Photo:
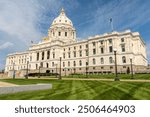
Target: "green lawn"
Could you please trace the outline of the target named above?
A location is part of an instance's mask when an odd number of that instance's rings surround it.
[[[17,99],[26,100],[30,99],[31,100],[71,100],[69,99],[78,100],[84,99],[83,100],[87,99],[92,100],[129,100],[134,99],[132,100],[145,99],[150,99],[150,83],[132,82],[120,82],[100,81],[85,81],[65,80],[61,80],[37,79],[30,79],[26,80],[22,79],[17,79],[13,80],[7,79],[9,80],[0,80],[8,82],[22,85],[27,84],[46,83],[51,83],[53,84],[53,88],[49,90],[37,91],[23,92],[14,94],[0,95],[0,99],[3,100],[13,100]]]
[[[115,77],[115,75],[113,74],[90,74],[86,76],[87,75],[80,74],[76,74],[74,75],[70,75],[65,77],[65,76],[63,77],[68,78],[88,78],[86,77],[91,78],[102,78],[100,79],[104,78],[111,79]],[[134,79],[149,79],[150,81],[150,74],[134,74]],[[131,78],[131,74],[118,74],[118,77],[121,79],[130,79]]]

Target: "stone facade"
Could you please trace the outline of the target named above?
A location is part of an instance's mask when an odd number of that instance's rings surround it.
[[[110,73],[114,72],[114,49],[117,49],[117,58],[118,72],[125,73],[127,69],[131,65],[130,60],[132,57],[133,67],[133,72],[144,72],[146,69],[148,64],[147,60],[145,43],[138,32],[132,32],[129,30],[122,32],[116,32],[106,33],[101,35],[97,35],[93,37],[90,37],[85,40],[79,41],[76,40],[76,31],[70,19],[66,15],[63,8],[60,15],[53,21],[51,26],[48,31],[48,37],[43,38],[42,42],[37,44],[33,44],[30,46],[28,51],[20,53],[9,54],[7,57],[6,62],[5,72],[10,72],[14,69],[18,75],[20,71],[27,69],[27,65],[30,72],[38,72],[39,68],[41,69],[41,72],[46,72],[47,69],[54,73],[59,73],[60,65],[60,57],[62,58],[61,63],[61,70],[63,75],[67,74],[76,73]]]

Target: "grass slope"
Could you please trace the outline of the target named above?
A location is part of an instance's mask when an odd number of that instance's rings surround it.
[[[113,74],[90,74],[87,76],[83,74],[74,74],[76,75],[70,75],[65,77],[68,78],[88,78],[86,77],[93,78],[99,78],[103,79],[104,78],[111,79],[115,78],[115,75]],[[134,74],[134,79],[148,79],[146,80],[150,79],[150,74]],[[121,79],[131,79],[131,74],[118,74],[118,77]]]
[[[0,95],[0,99],[3,100],[13,100],[17,99],[26,100],[28,99],[33,100],[58,100],[82,100],[80,99],[87,100],[85,99],[94,100],[128,100],[135,99],[133,100],[140,99],[150,99],[150,83],[145,83],[139,82],[133,83],[135,82],[120,82],[100,81],[86,81],[62,80],[37,80],[30,79],[26,80],[21,79],[9,80],[11,79],[7,80],[1,80],[8,82],[22,85],[27,84],[46,83],[51,83],[53,84],[53,88],[49,90],[36,91],[24,92],[12,94],[2,95]]]

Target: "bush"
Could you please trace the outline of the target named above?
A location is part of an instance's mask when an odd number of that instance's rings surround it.
[[[55,76],[60,74],[56,73],[58,74],[54,73],[29,73],[28,76],[32,77],[36,77],[40,75],[41,76]]]

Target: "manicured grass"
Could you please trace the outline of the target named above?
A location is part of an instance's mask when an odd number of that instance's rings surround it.
[[[70,75],[65,77],[65,76],[63,77],[68,78],[88,78],[86,77],[91,78],[106,78],[111,79],[115,77],[115,75],[113,74],[90,74],[86,76],[87,75],[81,74],[77,74],[73,75]],[[150,74],[134,74],[134,79],[150,79]],[[118,77],[121,79],[131,79],[131,74],[118,74]]]
[[[26,100],[30,99],[31,100],[71,100],[81,100],[81,99],[85,100],[89,99],[90,100],[129,100],[134,99],[132,100],[145,99],[150,99],[150,83],[136,82],[120,82],[100,81],[87,81],[79,80],[81,81],[69,80],[61,80],[37,79],[30,79],[26,80],[22,79],[18,79],[12,80],[8,79],[6,80],[0,80],[3,81],[18,84],[22,85],[27,84],[46,83],[52,83],[53,87],[52,89],[48,90],[36,91],[24,92],[12,94],[2,95],[0,95],[0,99],[3,100],[9,100],[7,99],[13,100],[17,99]]]

